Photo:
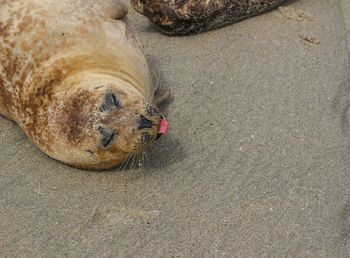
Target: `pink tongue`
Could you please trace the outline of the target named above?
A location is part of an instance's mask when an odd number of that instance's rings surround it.
[[[158,133],[161,134],[166,134],[168,132],[169,128],[169,122],[163,118],[160,121],[160,125]]]

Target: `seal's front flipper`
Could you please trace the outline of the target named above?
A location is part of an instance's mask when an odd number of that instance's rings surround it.
[[[94,10],[98,12],[101,16],[111,19],[120,19],[124,17],[128,12],[128,9],[126,5],[123,1],[124,0],[89,0],[89,3]]]

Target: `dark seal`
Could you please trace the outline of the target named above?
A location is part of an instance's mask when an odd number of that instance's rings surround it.
[[[169,35],[187,35],[194,34],[226,26],[247,18],[261,14],[270,10],[281,4],[284,0],[131,0],[134,9],[144,15],[163,33]]]

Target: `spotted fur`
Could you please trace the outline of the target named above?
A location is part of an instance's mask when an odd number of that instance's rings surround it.
[[[222,27],[262,13],[272,9],[286,0],[199,0],[131,0],[134,9],[146,16],[161,32],[170,35],[183,35],[194,34]]]
[[[140,152],[156,139],[161,114],[157,112],[148,112],[150,106],[154,106],[154,99],[149,67],[133,29],[125,16],[127,12],[126,6],[118,0],[0,0],[0,113],[18,123],[30,139],[42,150],[51,157],[73,166],[94,169],[110,168],[121,164],[136,152]],[[152,121],[153,127],[138,130],[138,122],[141,115]],[[119,107],[113,107],[113,101],[119,101]],[[112,96],[116,99],[105,101]]]

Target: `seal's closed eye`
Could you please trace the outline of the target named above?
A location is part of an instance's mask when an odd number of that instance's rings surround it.
[[[148,64],[134,26],[126,19],[122,19],[127,13],[127,6],[120,0],[0,0],[0,60],[6,55],[6,62],[0,61],[0,113],[18,123],[30,140],[49,156],[68,165],[80,168],[101,170],[119,166],[129,162],[138,164],[143,160],[144,152],[162,130],[160,113],[152,95],[161,81],[152,77],[153,66]],[[176,0],[156,0],[158,2],[173,2]],[[40,47],[35,48],[26,46],[35,46],[40,41]],[[139,0],[150,2],[154,0]]]
[[[104,97],[103,103],[100,109],[101,111],[105,111],[110,109],[113,108],[120,108],[122,107],[122,103],[120,101],[114,93],[107,93]]]
[[[100,133],[100,142],[101,146],[105,148],[111,145],[114,141],[117,135],[118,134],[114,131],[111,131],[106,129],[102,127],[99,127],[98,130]]]

